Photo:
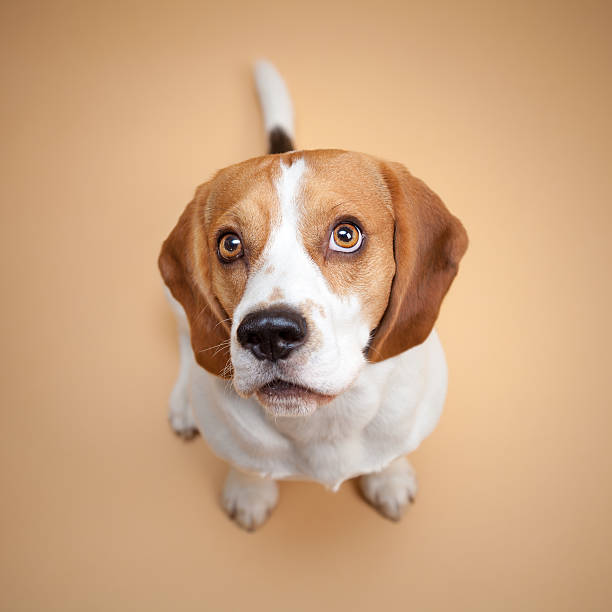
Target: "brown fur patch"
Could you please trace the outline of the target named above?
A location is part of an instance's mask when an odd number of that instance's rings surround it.
[[[326,318],[326,314],[325,310],[322,305],[315,302],[311,299],[306,299],[302,306],[303,310],[310,314],[312,311],[312,309],[317,309],[319,313],[322,318]]]
[[[275,287],[267,300],[271,303],[280,301],[284,299],[284,295],[281,289],[277,287]]]

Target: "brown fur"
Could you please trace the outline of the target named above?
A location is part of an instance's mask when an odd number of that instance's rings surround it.
[[[282,291],[279,287],[275,287],[271,293],[268,299],[269,303],[273,303],[281,301],[284,297],[284,295]]]

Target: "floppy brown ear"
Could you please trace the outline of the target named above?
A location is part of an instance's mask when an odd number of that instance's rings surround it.
[[[172,294],[183,306],[190,325],[192,346],[196,360],[202,367],[213,374],[227,378],[231,377],[231,365],[229,349],[229,327],[226,314],[216,298],[212,289],[209,256],[209,248],[207,239],[197,215],[197,203],[208,195],[199,191],[195,198],[187,207],[162,247],[158,262],[162,277]]]
[[[368,357],[371,362],[377,362],[392,357],[421,343],[427,338],[433,327],[442,301],[458,269],[459,261],[467,249],[468,241],[467,234],[460,221],[450,213],[438,196],[434,193],[420,180],[414,177],[399,163],[381,163],[381,170],[391,196],[395,219],[394,250],[396,269],[387,308],[370,344]]]

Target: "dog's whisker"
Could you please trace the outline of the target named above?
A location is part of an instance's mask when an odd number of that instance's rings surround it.
[[[231,318],[227,318],[222,320],[221,320],[214,326],[213,331],[221,324],[227,322],[231,322],[232,320]]]
[[[212,357],[216,356],[217,354],[227,348],[229,348],[229,343],[219,347],[213,354]]]
[[[203,353],[212,350],[217,349],[217,350],[213,355],[213,356],[217,354],[222,349],[230,346],[230,340],[225,340],[220,343],[210,347],[208,347],[204,349],[199,350],[198,353]]]
[[[230,392],[233,381],[233,374],[232,369],[231,358],[229,358],[226,363],[222,371],[222,376],[225,380],[224,389],[225,393]]]

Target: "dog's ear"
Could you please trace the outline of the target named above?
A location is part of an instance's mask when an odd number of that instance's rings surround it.
[[[204,186],[198,190],[195,198],[187,207],[162,247],[158,262],[162,277],[175,299],[179,301],[187,316],[190,326],[192,346],[197,363],[213,374],[227,378],[231,377],[231,365],[229,349],[229,327],[227,315],[215,296],[211,282],[210,257],[208,241],[204,230],[202,218],[198,214],[198,202],[204,202],[209,190]]]
[[[414,177],[399,163],[381,163],[381,170],[392,199],[395,221],[394,250],[396,268],[387,308],[371,340],[368,355],[369,362],[377,362],[392,357],[421,343],[428,337],[436,320],[442,300],[458,270],[459,261],[467,249],[468,241],[467,234],[460,221],[450,213],[438,196],[434,193],[420,180]]]

